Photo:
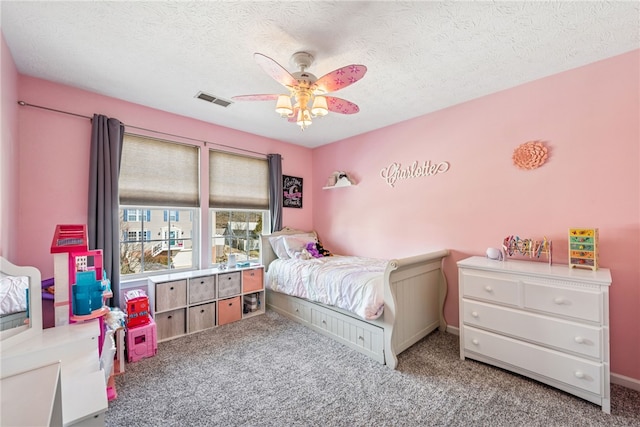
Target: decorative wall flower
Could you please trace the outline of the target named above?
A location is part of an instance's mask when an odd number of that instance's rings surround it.
[[[548,157],[548,150],[544,143],[537,141],[529,141],[519,146],[514,150],[512,158],[514,164],[521,169],[530,170],[537,168],[543,165]]]

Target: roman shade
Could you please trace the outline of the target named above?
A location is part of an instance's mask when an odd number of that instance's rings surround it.
[[[119,186],[119,200],[121,205],[191,207],[199,207],[199,147],[151,138],[126,134],[124,138]]]
[[[211,150],[209,154],[209,179],[210,187],[209,204],[210,208],[225,209],[250,209],[269,210],[269,173],[267,160],[258,158]]]

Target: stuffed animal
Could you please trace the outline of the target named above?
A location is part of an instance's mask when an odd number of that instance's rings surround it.
[[[323,256],[318,250],[315,242],[308,242],[305,248],[308,253],[314,258],[319,258]]]
[[[119,328],[125,326],[125,322],[126,314],[118,308],[111,308],[109,312],[105,315],[105,322],[111,330],[115,330]]]

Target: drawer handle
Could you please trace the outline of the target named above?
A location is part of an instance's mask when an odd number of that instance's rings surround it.
[[[228,302],[228,306],[232,306],[234,304],[230,302],[229,304]]]
[[[577,378],[581,378],[579,379],[585,378],[585,374],[581,371],[577,370],[579,371],[575,371],[574,376]]]
[[[203,309],[201,309],[201,313],[204,313],[206,311]]]
[[[173,285],[171,288],[170,286],[170,290],[174,290],[174,289]]]
[[[486,292],[493,292],[493,288],[491,286],[487,285],[488,286],[484,286],[486,287],[484,288]]]
[[[577,336],[574,339],[574,340],[576,343],[581,344],[585,343],[585,339],[583,337]]]
[[[565,303],[565,299],[562,297],[557,297],[553,300],[555,304],[560,305],[564,304]]]
[[[227,280],[231,280],[232,278],[231,277],[227,277]]]
[[[359,336],[358,339],[362,341],[364,341],[364,337],[363,336]]]
[[[199,282],[202,284],[204,284],[204,281]]]
[[[478,340],[474,338],[473,340],[472,338],[472,344],[477,345],[475,346],[479,345],[479,341]]]
[[[322,324],[325,324],[326,326],[326,320],[322,320]]]
[[[299,313],[299,309],[295,309],[296,313]]]
[[[477,318],[478,318],[479,314],[475,311],[472,311],[471,313],[472,317]]]
[[[166,317],[168,318],[166,319],[171,319],[172,317],[172,315],[170,315]]]

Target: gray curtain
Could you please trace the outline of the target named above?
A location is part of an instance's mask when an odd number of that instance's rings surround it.
[[[124,130],[124,126],[119,120],[100,115],[94,114],[92,122],[92,131],[90,157],[88,228],[89,250],[99,249],[103,250],[103,268],[111,282],[114,297],[113,306],[119,306],[119,240],[118,185]]]
[[[271,219],[271,232],[280,231],[282,227],[283,195],[282,168],[282,158],[280,154],[267,154],[269,173],[269,207]]]

